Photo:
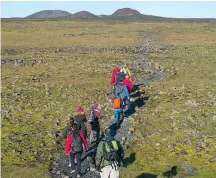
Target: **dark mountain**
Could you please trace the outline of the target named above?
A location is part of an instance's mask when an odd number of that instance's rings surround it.
[[[79,19],[99,19],[99,17],[87,11],[82,11],[78,12],[69,16],[68,18]]]
[[[127,8],[121,8],[123,9],[119,9],[110,16],[116,17],[115,16],[119,17],[117,16],[137,16],[141,15],[138,11],[133,9]]]
[[[164,17],[160,17],[156,16],[146,15],[142,14],[136,10],[129,8],[122,8],[124,9],[119,9],[110,16],[110,18],[114,20],[114,19],[119,20],[158,20],[165,19]]]
[[[61,17],[68,16],[72,15],[70,13],[66,11],[56,10],[42,10],[44,11],[37,12],[33,14],[26,17],[27,18],[56,18]]]

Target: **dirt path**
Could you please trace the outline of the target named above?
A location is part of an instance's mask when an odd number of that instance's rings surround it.
[[[147,63],[148,60],[147,55],[152,48],[153,48],[151,43],[152,39],[148,33],[144,33],[143,38],[145,39],[145,43],[141,46],[137,48],[137,52],[134,55],[134,61],[133,61],[139,68],[140,69],[146,72],[152,74],[148,77],[142,80],[134,82],[134,86],[137,87],[140,85],[145,84],[154,80],[160,80],[169,75],[169,73],[161,71],[152,66],[149,66]],[[67,156],[62,155],[56,157],[51,167],[50,173],[52,178],[64,178],[73,177],[75,176],[70,174],[70,169],[68,166],[69,162]],[[100,177],[99,173],[88,171],[89,167],[89,163],[88,159],[86,159],[88,155],[94,154],[96,150],[96,144],[94,147],[94,145],[90,148],[90,152],[84,152],[82,156],[81,174],[85,174],[81,177],[86,178],[98,178]],[[120,127],[115,134],[115,138],[120,141],[123,140],[121,139],[126,140],[128,146],[129,145],[131,144],[133,139],[133,135],[129,130],[129,119],[125,118],[123,122]],[[113,125],[115,121],[113,120],[109,120],[106,125],[108,126],[112,126]]]

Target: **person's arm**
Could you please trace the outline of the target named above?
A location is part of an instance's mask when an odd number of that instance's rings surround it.
[[[86,140],[81,130],[79,133],[82,140],[84,144],[86,150],[88,150],[88,145]]]
[[[70,135],[67,135],[67,138],[65,142],[64,151],[65,155],[68,155],[68,152],[72,142],[72,134],[68,134]]]
[[[127,98],[129,99],[130,97],[128,90],[126,86],[123,86],[123,89]]]
[[[103,141],[101,141],[98,146],[95,159],[96,159],[96,168],[100,168],[102,159],[103,157],[103,143],[104,145]]]

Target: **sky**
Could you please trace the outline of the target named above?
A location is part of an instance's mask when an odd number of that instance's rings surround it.
[[[181,18],[216,18],[216,1],[155,1],[85,1],[87,2],[81,1],[1,1],[1,18],[21,17],[25,17],[39,11],[44,10],[62,10],[67,11],[72,14],[83,10],[88,11],[96,15],[110,15],[118,9],[123,8],[130,8],[138,10],[140,13],[148,15],[153,15],[166,17]]]

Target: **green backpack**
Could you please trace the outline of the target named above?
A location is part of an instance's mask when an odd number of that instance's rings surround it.
[[[103,153],[104,159],[110,162],[111,164],[115,162],[119,164],[120,161],[119,148],[118,144],[116,140],[107,140],[109,141],[105,141],[103,147]]]

